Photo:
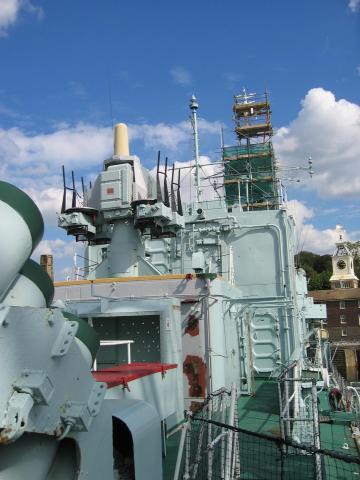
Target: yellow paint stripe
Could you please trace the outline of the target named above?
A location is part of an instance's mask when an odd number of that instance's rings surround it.
[[[63,281],[54,282],[54,287],[68,286],[72,286],[88,284],[95,284],[120,283],[138,281],[168,280],[173,280],[171,279],[179,280],[187,278],[187,274],[167,274],[165,275],[157,275],[145,276],[113,278],[104,278],[92,280]],[[195,276],[192,277],[195,278]]]

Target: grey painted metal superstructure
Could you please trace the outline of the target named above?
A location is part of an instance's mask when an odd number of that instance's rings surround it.
[[[311,322],[327,316],[322,306],[313,304],[308,297],[304,272],[295,268],[294,220],[281,203],[273,208],[244,209],[241,200],[230,205],[228,199],[204,200],[198,198],[195,204],[181,204],[180,170],[161,169],[159,157],[156,179],[142,166],[139,157],[129,154],[126,127],[122,124],[115,128],[115,154],[105,161],[101,172],[80,205],[73,201],[69,209],[66,205],[66,186],[58,225],[85,245],[83,279],[56,283],[53,309],[42,306],[1,306],[0,315],[1,341],[12,347],[0,350],[1,359],[11,356],[11,367],[1,390],[0,405],[0,434],[6,432],[9,408],[26,412],[25,422],[17,438],[2,441],[10,451],[10,467],[22,472],[20,465],[16,467],[14,458],[26,449],[29,434],[39,448],[39,471],[30,478],[43,479],[73,478],[64,465],[72,465],[79,478],[117,478],[119,462],[130,456],[134,463],[134,475],[137,480],[162,478],[161,455],[165,448],[166,432],[177,429],[182,421],[184,409],[194,409],[212,392],[225,387],[244,395],[254,393],[254,376],[274,374],[294,360],[305,358]],[[15,219],[23,239],[15,266],[10,262],[2,282],[5,294],[31,252],[31,235],[22,221],[5,205],[4,218],[11,223]],[[90,372],[88,336],[75,337],[82,322],[96,330],[100,338],[100,348],[96,356],[96,371]],[[19,395],[28,395],[13,406],[6,403]],[[11,242],[5,237],[3,248],[12,249]],[[2,463],[0,446],[0,473],[7,468]],[[9,474],[1,478],[16,478],[10,469]],[[74,315],[78,320],[67,319],[65,315]],[[27,323],[20,321],[26,311]],[[62,441],[65,452],[58,448]],[[133,372],[122,377],[124,371]]]

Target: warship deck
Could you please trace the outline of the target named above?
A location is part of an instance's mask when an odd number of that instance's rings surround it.
[[[288,455],[282,460],[279,445],[266,439],[251,436],[251,432],[280,437],[280,424],[277,381],[272,379],[258,377],[255,381],[256,393],[252,396],[241,396],[238,400],[238,424],[239,428],[249,431],[249,434],[240,434],[240,451],[241,479],[251,479],[264,480],[268,479],[297,480],[311,480],[316,478],[314,458],[312,455]],[[350,426],[352,415],[345,412],[330,412],[327,398],[328,392],[324,391],[319,393],[319,403],[321,448],[333,451],[342,454],[358,457],[359,453],[354,442]],[[327,458],[323,463],[323,479],[350,479],[360,474],[359,464],[343,464],[332,458]],[[167,456],[163,459],[164,479],[169,480],[173,479],[178,447],[180,440],[181,432],[177,431],[174,435],[170,436],[167,441]]]

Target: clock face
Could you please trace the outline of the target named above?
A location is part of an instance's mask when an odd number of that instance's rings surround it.
[[[337,263],[337,267],[340,269],[344,269],[346,266],[346,264],[344,260],[339,260]]]

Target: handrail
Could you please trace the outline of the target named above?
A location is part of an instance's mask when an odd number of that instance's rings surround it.
[[[355,387],[351,386],[346,386],[347,390],[355,392],[356,397],[358,402],[358,410],[357,408],[356,412],[358,415],[360,412],[360,397],[359,393]]]
[[[100,342],[100,346],[114,346],[127,345],[127,363],[131,365],[131,346],[134,342],[134,340],[101,340]],[[97,360],[95,359],[93,366],[93,371],[97,371]]]

